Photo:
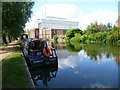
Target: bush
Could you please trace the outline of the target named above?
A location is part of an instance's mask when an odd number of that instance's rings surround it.
[[[75,34],[79,34],[83,35],[83,31],[77,28],[73,28],[75,29],[71,29],[66,32],[66,36],[67,38],[65,39],[72,39],[70,38],[75,37]]]
[[[53,38],[55,42],[56,41],[57,43],[58,37],[56,34]]]
[[[80,38],[81,41],[84,42],[88,39],[88,36],[86,35],[82,35]]]

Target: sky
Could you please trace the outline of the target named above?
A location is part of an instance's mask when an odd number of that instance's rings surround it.
[[[96,21],[99,23],[105,24],[110,23],[113,25],[115,25],[118,17],[118,4],[119,0],[36,0],[32,10],[33,12],[31,17],[28,23],[26,23],[26,25],[25,29],[37,28],[38,26],[38,22],[40,22],[42,18],[43,19],[48,16],[52,17],[67,18],[68,21],[77,21],[79,23],[78,26],[80,29],[85,30],[87,26],[91,23],[94,23]]]

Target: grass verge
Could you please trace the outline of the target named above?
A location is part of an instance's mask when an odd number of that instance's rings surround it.
[[[21,55],[20,54],[20,47],[18,47],[17,50],[18,51],[16,51],[11,55],[8,56],[2,60],[2,88],[28,88],[28,81],[26,72],[24,66]]]
[[[0,46],[0,49],[2,49],[6,47],[7,46]]]

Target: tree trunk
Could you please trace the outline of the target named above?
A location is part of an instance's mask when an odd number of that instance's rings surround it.
[[[3,40],[4,44],[7,44],[6,36],[3,36]]]
[[[11,37],[9,37],[9,43],[11,43]]]

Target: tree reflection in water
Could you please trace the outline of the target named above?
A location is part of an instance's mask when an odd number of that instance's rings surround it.
[[[120,66],[120,56],[119,58],[120,54],[119,47],[111,44],[88,44],[76,43],[72,43],[68,42],[70,43],[66,43],[66,48],[68,52],[72,52],[77,53],[81,51],[82,50],[84,50],[86,52],[87,56],[89,56],[91,60],[97,60],[95,61],[100,60],[101,60],[103,56],[103,55],[107,58],[109,58],[113,56],[116,58],[114,59],[116,63],[116,64]]]
[[[94,61],[101,60],[103,56],[104,56],[109,59],[110,57],[114,56],[115,58],[114,59],[116,63],[116,64],[120,66],[120,48],[119,50],[120,47],[119,47],[115,45],[109,44],[111,43],[107,44],[91,44],[77,43],[73,43],[67,42],[63,44],[58,43],[54,42],[48,42],[49,46],[53,47],[59,50],[60,49],[65,49],[66,48],[68,52],[73,53],[71,52],[76,53],[77,53],[81,51],[82,50],[84,50],[86,52],[87,56],[89,56],[91,60],[96,60]]]
[[[58,70],[58,65],[52,65],[52,66],[38,67],[34,67],[30,68],[30,72],[34,83],[36,85],[34,86],[39,86],[37,83],[38,80],[42,80],[42,81],[46,88],[48,87],[48,82],[50,82],[52,78],[55,78]]]

